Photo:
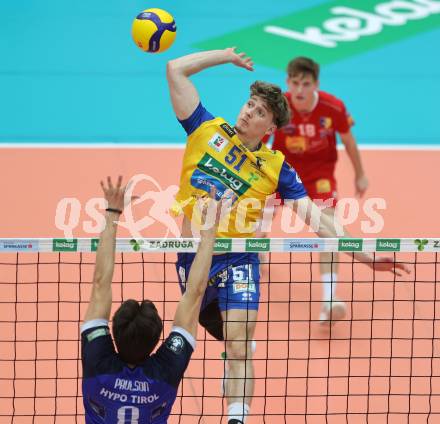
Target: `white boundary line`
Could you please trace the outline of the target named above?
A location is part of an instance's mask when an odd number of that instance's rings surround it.
[[[372,151],[377,150],[382,150],[386,151],[387,150],[416,151],[440,151],[440,145],[412,145],[398,144],[394,145],[390,144],[358,144],[358,148],[365,151],[372,150]],[[343,150],[346,149],[342,146],[338,146],[338,150]]]
[[[135,149],[185,149],[185,143],[175,143],[171,142],[157,143],[76,143],[4,143],[0,142],[0,149]],[[398,150],[405,151],[440,151],[440,139],[439,141],[439,145],[428,145],[424,144],[418,145],[394,144],[358,144],[359,149],[367,151],[372,150],[394,151]],[[344,150],[344,147],[339,145],[337,150]]]
[[[40,149],[113,149],[184,149],[186,143],[174,143],[170,142],[158,143],[148,143],[144,142],[134,143],[38,143],[4,143],[0,142],[0,149],[5,148],[22,149],[20,148],[33,149],[31,148]]]

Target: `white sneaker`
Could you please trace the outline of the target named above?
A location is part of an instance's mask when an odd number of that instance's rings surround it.
[[[220,391],[223,397],[226,393],[226,386],[228,378],[228,364],[226,360],[227,358],[226,352],[222,352],[221,357],[224,361],[224,373],[223,377],[220,382],[221,382],[221,387]],[[251,342],[251,346],[252,354],[254,354],[256,350],[256,342],[257,341],[253,340]]]
[[[347,309],[345,303],[337,299],[332,300],[334,301],[328,301],[323,303],[320,315],[320,321],[321,325],[334,325],[338,321],[345,319]]]

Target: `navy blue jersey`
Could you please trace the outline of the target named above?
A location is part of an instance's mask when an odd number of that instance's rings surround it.
[[[137,423],[166,424],[176,397],[179,384],[187,367],[195,345],[194,339],[188,332],[181,328],[174,327],[168,337],[155,353],[149,357],[146,361],[134,368],[128,367],[119,357],[114,348],[107,321],[103,320],[94,320],[83,324],[82,331],[83,399],[85,410],[86,424],[128,424]]]

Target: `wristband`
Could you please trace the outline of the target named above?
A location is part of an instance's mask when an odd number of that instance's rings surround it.
[[[105,210],[108,212],[113,212],[118,214],[122,214],[122,210],[114,208],[110,208],[110,207]]]

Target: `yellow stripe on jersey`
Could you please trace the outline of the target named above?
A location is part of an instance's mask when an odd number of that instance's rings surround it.
[[[284,158],[282,153],[268,149],[264,143],[258,151],[251,152],[244,146],[234,131],[223,118],[218,118],[203,122],[194,132],[189,135],[184,156],[180,180],[180,188],[176,197],[177,203],[173,209],[174,214],[184,213],[189,220],[193,219],[193,210],[196,199],[209,193],[211,185],[215,185],[219,199],[227,189],[231,189],[237,197],[238,206],[232,210],[229,217],[228,224],[219,226],[218,237],[252,237],[255,232],[255,224],[261,217],[265,202],[267,197],[276,191],[279,177]]]

